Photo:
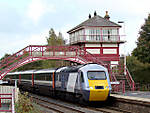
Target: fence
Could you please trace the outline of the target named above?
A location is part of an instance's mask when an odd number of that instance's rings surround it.
[[[18,99],[18,95],[19,89],[12,86],[0,86],[0,112],[10,112],[15,113],[15,110],[14,105],[15,101],[19,100]],[[5,106],[3,106],[7,104],[8,105],[7,109]]]
[[[115,82],[111,82],[112,88],[113,89],[112,92],[117,93],[115,92],[120,92],[125,93],[125,81],[123,80],[122,80]]]

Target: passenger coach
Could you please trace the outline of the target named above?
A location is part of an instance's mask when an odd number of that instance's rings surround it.
[[[94,101],[105,101],[108,97],[110,95],[111,87],[108,72],[106,68],[100,65],[96,64],[84,64],[86,65],[82,65],[67,67],[63,67],[55,69],[34,70],[23,71],[21,72],[16,72],[8,73],[6,77],[5,77],[9,82],[9,84],[14,84],[15,79],[16,81],[17,79],[19,87],[23,89],[24,90],[26,90],[45,95],[49,95],[57,97],[60,97],[68,99],[71,97],[74,97],[71,99],[75,100]]]

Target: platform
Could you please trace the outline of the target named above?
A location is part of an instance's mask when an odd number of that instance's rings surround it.
[[[132,113],[150,113],[150,92],[136,91],[132,92],[127,92],[123,94],[119,93],[121,94],[111,94],[110,101],[108,102],[111,102],[111,106],[118,107],[120,109],[126,110]]]
[[[127,92],[123,94],[121,93],[115,94],[111,94],[112,97],[120,98],[125,99],[134,100],[139,101],[150,102],[150,92],[146,91],[133,91],[135,92],[131,91],[133,92]]]

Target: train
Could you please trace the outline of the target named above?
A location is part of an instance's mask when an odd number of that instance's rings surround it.
[[[8,82],[10,84],[14,84],[16,80],[19,87],[20,88],[24,90],[30,91],[34,93],[51,96],[63,98],[76,100],[79,101],[86,101],[84,102],[91,101],[106,101],[107,99],[110,95],[111,89],[111,85],[107,68],[103,66],[98,64],[90,63],[91,64],[86,64],[74,66],[69,66],[51,69],[31,70],[15,72],[11,72],[6,75],[5,78]]]

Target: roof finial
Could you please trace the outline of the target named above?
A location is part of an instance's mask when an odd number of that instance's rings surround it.
[[[110,16],[108,15],[108,11],[106,11],[106,14],[104,18],[108,20],[110,19]]]
[[[89,14],[89,20],[91,18],[91,14]]]
[[[94,16],[97,16],[96,10],[94,13]]]

